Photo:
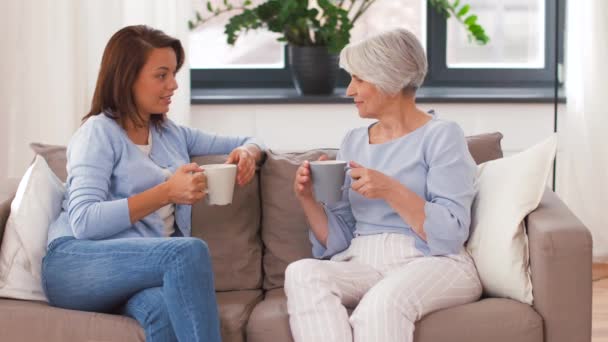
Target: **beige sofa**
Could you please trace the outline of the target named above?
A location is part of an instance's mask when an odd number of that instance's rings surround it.
[[[303,159],[316,159],[321,150],[300,153],[279,153],[270,151],[253,182],[236,190],[233,204],[225,207],[210,207],[198,203],[193,209],[193,235],[206,240],[211,250],[224,341],[278,342],[292,341],[286,310],[286,299],[282,287],[285,267],[292,261],[311,256],[311,247],[307,237],[306,221],[292,193],[292,181],[296,167]],[[547,190],[539,207],[527,217],[534,298],[534,305],[530,306],[508,299],[484,298],[477,302],[431,313],[416,324],[415,340],[438,342],[484,341],[499,342],[538,342],[545,341],[582,342],[591,340],[591,238],[589,232],[552,191]],[[50,307],[44,303],[0,299],[0,341],[144,341],[143,331],[135,320],[117,315],[73,311]],[[470,151],[478,163],[501,157],[500,133],[468,137]],[[34,150],[45,157],[55,172],[65,180],[65,148],[33,144]],[[0,234],[4,228],[17,183],[4,181],[0,187]],[[192,159],[201,164],[222,161],[226,156],[207,156]],[[324,150],[327,154],[334,155],[336,150]]]

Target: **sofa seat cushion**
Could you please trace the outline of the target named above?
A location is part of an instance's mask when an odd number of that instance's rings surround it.
[[[1,299],[0,304],[0,341],[46,341],[50,342],[91,341],[145,341],[145,333],[136,320],[124,316],[69,310],[52,307],[42,302]]]
[[[536,342],[543,341],[543,321],[541,316],[530,306],[511,299],[497,298],[487,298],[479,301],[434,312],[426,316],[416,324],[415,341],[460,342],[480,341],[503,342],[517,341],[522,342]]]
[[[242,291],[217,292],[216,295],[218,301],[221,329],[222,342],[242,342],[246,341],[245,336],[246,326],[250,315],[254,308],[262,299],[263,295],[261,290],[246,290]]]
[[[263,300],[256,306],[250,316],[247,326],[247,342],[256,342],[277,341],[286,342],[293,341],[290,330],[287,311],[287,300],[283,288],[277,288],[266,292]]]
[[[131,318],[123,316],[62,309],[53,307],[43,302],[0,299],[0,341],[47,341],[51,342],[90,341],[145,341],[145,334],[138,322]],[[227,342],[244,342],[246,325],[253,308],[262,300],[262,290],[257,290],[241,291],[217,292],[217,298],[221,323],[222,341]]]
[[[460,342],[481,341],[504,342],[512,341],[525,342],[537,342],[543,340],[543,327],[542,318],[528,305],[507,299],[489,298],[472,303],[434,312],[426,316],[416,324],[415,341],[420,342]],[[247,342],[275,341],[293,341],[290,331],[286,303],[286,297],[282,288],[272,290],[267,292],[263,301],[257,305],[250,317],[247,327]]]

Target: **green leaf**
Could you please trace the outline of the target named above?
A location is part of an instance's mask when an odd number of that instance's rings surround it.
[[[464,21],[464,23],[468,26],[475,24],[478,18],[476,15],[469,15]]]
[[[243,4],[244,8],[245,7],[252,5],[252,1],[250,0],[245,0]]]
[[[460,1],[461,0],[456,0],[452,6],[452,8],[456,9],[459,5]]]
[[[209,12],[213,12],[213,9],[210,1],[208,1],[207,4],[207,9]]]
[[[482,32],[484,32],[483,28],[479,25],[478,24],[474,24],[469,26],[469,31],[473,33],[474,34]]]
[[[462,7],[457,14],[457,17],[461,18],[463,16],[467,14],[470,8],[470,5],[467,4]]]
[[[224,6],[228,6],[228,4],[227,0],[223,0],[223,2]]]

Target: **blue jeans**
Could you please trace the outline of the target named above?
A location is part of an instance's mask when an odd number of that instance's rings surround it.
[[[131,238],[96,241],[75,239],[71,237],[61,237],[51,242],[42,266],[42,279],[45,292],[51,305],[68,309],[109,313],[121,313],[136,319],[144,329],[147,341],[201,341],[210,342],[221,341],[219,321],[210,256],[205,242],[195,238]]]

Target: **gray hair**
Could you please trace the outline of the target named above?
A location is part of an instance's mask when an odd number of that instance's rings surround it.
[[[423,82],[427,71],[427,59],[422,46],[414,34],[405,29],[396,29],[381,33],[356,43],[349,44],[340,53],[340,67],[344,69],[351,74],[373,84],[383,92],[389,94],[395,94],[409,88],[418,89]]]

